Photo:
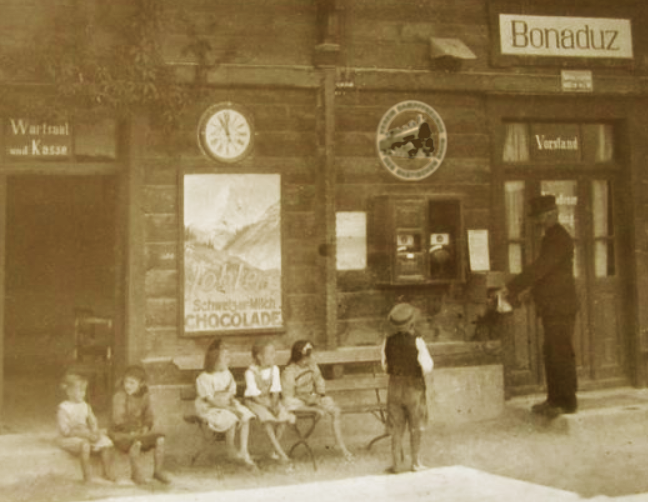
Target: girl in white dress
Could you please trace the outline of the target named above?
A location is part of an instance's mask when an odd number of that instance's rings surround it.
[[[205,353],[204,370],[198,377],[196,381],[197,397],[195,401],[196,414],[205,420],[212,431],[225,434],[228,451],[233,457],[242,461],[249,466],[256,466],[248,451],[249,422],[255,415],[247,408],[238,402],[235,398],[237,387],[233,376],[228,367],[229,363],[229,350],[218,340],[214,340]],[[235,448],[235,437],[237,428],[239,432],[239,449]]]
[[[245,372],[246,389],[245,394],[245,404],[257,417],[263,425],[267,435],[271,442],[275,451],[272,457],[286,463],[290,462],[288,457],[279,443],[287,423],[295,423],[296,417],[285,408],[280,398],[281,386],[279,367],[275,365],[275,347],[269,340],[262,340],[255,343],[252,349],[252,355],[255,362]]]

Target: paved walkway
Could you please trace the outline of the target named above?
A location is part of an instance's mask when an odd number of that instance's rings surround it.
[[[155,496],[155,502],[241,502],[286,502],[290,501],[337,502],[348,500],[379,502],[405,501],[410,502],[428,502],[434,500],[448,502],[545,502],[549,501],[568,502],[581,500],[577,494],[552,488],[519,481],[460,466],[449,466],[416,473],[407,473],[396,476],[384,475],[345,479],[341,480],[264,488],[210,492],[195,494],[168,494]],[[106,499],[102,502],[144,502],[151,500],[150,496],[137,496]]]

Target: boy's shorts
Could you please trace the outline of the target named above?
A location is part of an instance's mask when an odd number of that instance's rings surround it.
[[[123,432],[117,432],[111,431],[109,434],[116,448],[123,452],[127,453],[133,444],[138,440],[141,444],[141,450],[139,451],[145,452],[155,448],[157,444],[157,440],[164,437],[164,434],[160,433],[150,432],[143,434],[131,434]]]
[[[396,376],[391,375],[389,379],[387,402],[387,407],[388,417],[387,424],[389,429],[400,429],[407,425],[414,430],[424,430],[428,420],[428,410],[426,397],[425,384],[424,380],[418,377]]]
[[[113,444],[109,437],[102,433],[101,434],[99,440],[93,443],[89,442],[89,441],[80,437],[58,437],[57,442],[58,446],[72,454],[77,455],[81,454],[83,445],[86,443],[90,443],[91,448],[91,452],[98,452],[106,448],[111,448]]]

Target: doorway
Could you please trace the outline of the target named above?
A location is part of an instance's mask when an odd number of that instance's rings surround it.
[[[18,175],[6,177],[5,227],[4,380],[3,424],[11,433],[49,430],[55,427],[56,405],[64,397],[59,388],[60,379],[75,357],[75,312],[91,312],[96,316],[111,318],[115,316],[117,281],[116,183],[116,176],[47,176]],[[93,401],[97,396],[87,396]]]
[[[629,353],[632,315],[629,287],[631,276],[627,230],[628,212],[624,206],[622,166],[615,152],[615,134],[613,125],[606,123],[516,123],[505,124],[504,147],[505,177],[503,181],[507,267],[510,273],[517,274],[538,255],[542,234],[526,217],[529,199],[541,195],[555,195],[558,207],[559,221],[573,237],[575,249],[574,270],[580,305],[573,339],[576,355],[579,390],[628,385],[631,381],[631,358]],[[507,393],[513,395],[541,391],[544,386],[544,371],[542,357],[542,329],[531,301],[513,313],[507,332],[505,366]],[[541,143],[540,138],[553,138],[550,151]]]

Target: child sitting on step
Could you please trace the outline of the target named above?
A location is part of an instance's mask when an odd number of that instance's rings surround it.
[[[68,398],[59,404],[57,415],[58,430],[60,435],[57,440],[58,445],[63,449],[75,455],[79,456],[83,475],[84,483],[95,482],[99,483],[114,482],[116,478],[113,469],[113,444],[104,431],[99,429],[97,420],[90,406],[85,400],[88,383],[87,377],[81,374],[73,372],[67,372],[64,377],[61,384]],[[93,476],[91,464],[91,454],[99,454],[102,462],[104,479]]]
[[[147,481],[142,471],[140,453],[154,450],[154,467],[153,478],[167,485],[170,481],[169,475],[163,470],[165,439],[164,433],[152,432],[154,417],[150,397],[146,383],[147,377],[144,369],[140,366],[131,366],[126,369],[119,387],[113,398],[112,423],[110,430],[110,436],[117,449],[129,455],[132,480],[138,484],[143,484]]]

